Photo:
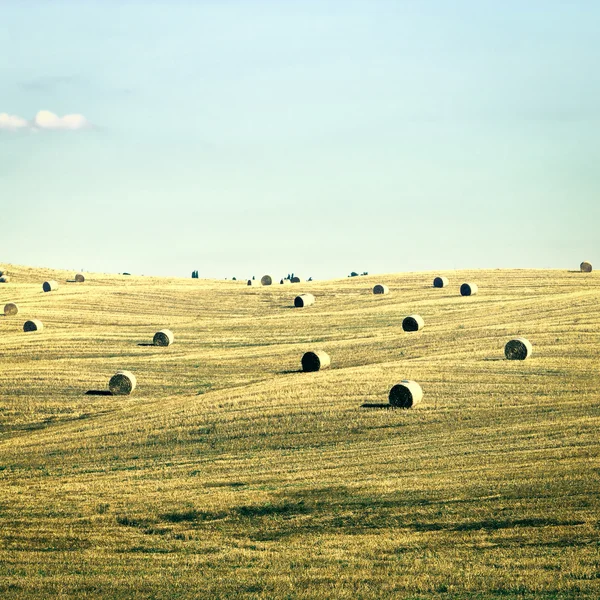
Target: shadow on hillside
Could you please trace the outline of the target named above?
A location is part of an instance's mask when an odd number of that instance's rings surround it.
[[[575,526],[584,525],[586,521],[578,520],[562,520],[543,518],[537,518],[515,519],[501,520],[492,518],[480,521],[472,521],[460,523],[441,523],[437,522],[423,523],[413,523],[409,526],[416,531],[440,531],[444,530],[462,532],[487,530],[490,531],[503,529],[543,527],[555,526],[556,527]]]
[[[113,394],[111,391],[107,390],[89,390],[85,392],[85,395],[106,396],[112,396]]]

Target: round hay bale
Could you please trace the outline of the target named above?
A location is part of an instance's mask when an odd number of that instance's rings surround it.
[[[81,273],[76,273],[74,277],[75,282],[84,282],[85,280],[85,276]]]
[[[280,282],[281,285],[291,285],[292,282],[288,279],[281,279]]]
[[[23,331],[26,332],[40,331],[43,330],[43,323],[40,321],[36,319],[32,319],[25,322],[23,326]]]
[[[295,276],[291,278],[291,283],[301,283],[302,281],[303,280],[299,277]]]
[[[476,284],[472,283],[463,283],[460,288],[460,292],[461,296],[471,296],[477,294],[478,290],[478,286]]]
[[[265,275],[260,279],[261,285],[266,286],[272,285],[272,277],[268,275]]]
[[[580,268],[581,272],[588,272],[586,273],[592,272],[592,265],[591,263],[587,261],[583,261],[580,265]]]
[[[509,360],[524,360],[531,356],[532,352],[532,345],[526,338],[517,338],[509,341],[505,346],[505,357]]]
[[[389,392],[389,404],[396,407],[408,409],[421,402],[423,397],[423,392],[421,387],[417,382],[410,380],[403,380],[398,384],[394,385]]]
[[[386,285],[380,284],[378,284],[374,286],[373,290],[373,294],[378,295],[382,295],[387,294],[389,293],[389,289]]]
[[[7,316],[13,316],[18,314],[19,310],[18,306],[14,303],[7,303],[4,307],[4,315]]]
[[[167,329],[163,329],[155,333],[153,340],[153,344],[156,346],[168,346],[174,342],[174,337],[173,332]]]
[[[433,287],[436,288],[442,288],[448,286],[449,282],[448,278],[439,276],[434,278],[433,283]]]
[[[2,276],[0,276],[0,283],[8,283],[10,281],[10,277],[6,275]]]
[[[45,281],[43,284],[43,291],[46,292],[54,291],[54,290],[58,289],[58,284],[55,280],[51,280],[49,281]]]
[[[331,359],[327,353],[323,351],[317,351],[313,352],[307,352],[303,355],[301,361],[303,372],[315,372],[329,367],[331,363]]]
[[[115,375],[112,376],[109,382],[109,389],[112,394],[117,395],[129,395],[135,388],[137,383],[135,375],[129,371],[117,371]]]
[[[312,305],[315,301],[315,297],[311,294],[301,294],[294,299],[294,307],[306,307]]]
[[[405,332],[413,332],[421,330],[425,324],[423,319],[420,315],[414,314],[408,316],[404,318],[402,323],[402,327]]]

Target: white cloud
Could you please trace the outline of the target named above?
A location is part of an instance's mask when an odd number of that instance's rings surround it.
[[[72,130],[88,128],[90,124],[84,116],[80,114],[70,114],[60,117],[50,111],[42,110],[37,113],[32,124],[37,128],[42,129],[67,129]]]
[[[15,131],[21,129],[27,129],[30,127],[30,123],[26,120],[22,118],[15,115],[10,115],[7,113],[0,113],[0,130],[6,130]]]
[[[61,117],[47,110],[42,110],[37,113],[31,122],[21,117],[4,113],[0,113],[0,130],[7,130],[11,131],[26,130],[34,131],[45,130],[78,130],[92,127],[90,123],[82,114],[69,114]]]

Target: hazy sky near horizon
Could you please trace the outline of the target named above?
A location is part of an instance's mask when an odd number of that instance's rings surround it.
[[[600,263],[600,3],[593,1],[390,0],[281,2],[273,0],[122,1],[0,0],[0,262],[97,271],[189,276],[194,268],[204,277],[282,276],[290,272],[317,278],[342,277],[353,271],[376,273],[465,268],[576,268],[583,259]],[[33,119],[40,110],[81,115],[94,127],[59,129],[34,127]]]

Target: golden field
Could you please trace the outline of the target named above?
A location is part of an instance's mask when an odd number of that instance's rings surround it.
[[[5,598],[511,598],[600,598],[600,274],[549,270],[502,270],[396,274],[251,288],[241,282],[87,274],[85,283],[66,283],[75,273],[5,265],[12,283],[0,284],[0,307],[15,301],[21,309],[15,317],[0,316],[0,597]],[[423,403],[411,410],[366,410],[362,402],[386,402],[389,389],[402,379],[415,379],[424,389]],[[131,396],[86,395],[87,390],[106,390],[111,376],[119,369],[132,370],[139,384]],[[322,348],[332,357],[331,369],[315,373],[298,372],[303,352]],[[526,361],[503,361],[504,343],[518,335],[531,340],[534,356]],[[175,344],[166,348],[150,346],[154,332],[165,327],[175,332]],[[402,318],[414,312],[425,318],[423,331],[403,333]],[[295,294],[314,293],[317,303],[304,309],[292,308]],[[460,297],[458,287],[466,280],[479,284],[477,296]],[[23,333],[22,324],[33,317],[45,323],[43,332]],[[435,290],[430,283],[436,274],[448,276],[451,286]],[[56,279],[60,289],[43,294],[42,281]],[[389,285],[390,295],[372,295],[376,282]]]

